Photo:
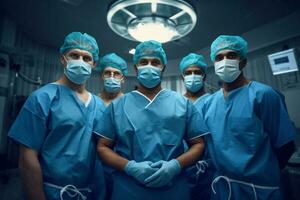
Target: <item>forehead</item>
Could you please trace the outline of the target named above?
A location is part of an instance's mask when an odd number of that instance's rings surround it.
[[[202,71],[202,70],[199,66],[193,65],[192,65],[188,67],[184,70],[187,71]]]
[[[104,72],[117,72],[122,73],[121,70],[114,68],[110,66],[106,67],[103,71]]]
[[[78,54],[84,56],[91,56],[92,58],[92,54],[89,52],[85,50],[77,49],[71,49],[65,54],[69,55],[67,54]]]
[[[237,52],[233,50],[225,49],[226,50],[222,50],[217,53],[216,56],[223,55],[224,56],[229,54],[233,54],[233,53],[238,55],[238,52]]]

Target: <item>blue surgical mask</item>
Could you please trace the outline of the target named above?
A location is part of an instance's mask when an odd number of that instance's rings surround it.
[[[112,93],[116,93],[120,91],[121,89],[121,81],[120,79],[116,79],[116,78],[111,77],[109,78],[105,78],[104,81],[104,87],[107,92]]]
[[[224,59],[221,61],[217,62],[214,64],[215,68],[215,72],[220,78],[222,80],[225,82],[230,83],[237,79],[237,78],[241,73],[241,71],[239,69],[239,60],[228,59]]]
[[[138,79],[141,84],[147,88],[153,88],[158,85],[161,81],[161,68],[155,67],[151,65],[146,65],[148,66],[144,66],[138,67]]]
[[[90,78],[91,74],[91,65],[81,60],[68,60],[67,62],[67,66],[64,71],[64,73],[69,80],[76,84],[80,84],[78,85],[85,83],[88,78]]]
[[[194,93],[200,90],[203,86],[203,77],[200,75],[190,74],[192,75],[188,75],[184,76],[184,82],[187,89],[189,91]]]

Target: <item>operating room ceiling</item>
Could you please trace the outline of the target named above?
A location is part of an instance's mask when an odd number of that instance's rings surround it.
[[[139,43],[124,39],[113,32],[109,27],[106,21],[106,16],[108,7],[112,1],[106,0],[1,0],[1,11],[16,23],[20,29],[37,41],[41,43],[58,49],[62,42],[65,35],[72,31],[77,31],[86,32],[96,37],[100,47],[100,55],[111,52],[115,52],[122,56],[130,62],[132,56],[127,52]],[[174,59],[179,58],[191,52],[196,51],[208,46],[217,35],[222,34],[241,34],[286,16],[300,9],[300,0],[194,0],[189,2],[194,6],[197,13],[197,23],[193,31],[186,36],[176,41],[170,42],[164,45],[169,59]],[[68,3],[68,1],[73,2],[78,5]]]

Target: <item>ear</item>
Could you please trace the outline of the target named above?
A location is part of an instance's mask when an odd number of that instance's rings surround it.
[[[97,64],[94,60],[92,67],[93,66],[94,69],[97,65]]]
[[[239,66],[240,71],[241,70],[245,67],[247,63],[247,59],[244,59],[240,61]]]
[[[61,64],[65,67],[67,65],[66,61],[64,57],[64,55],[60,55],[60,60]]]

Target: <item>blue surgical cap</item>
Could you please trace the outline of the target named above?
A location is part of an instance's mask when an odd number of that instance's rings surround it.
[[[99,49],[96,41],[95,38],[94,38],[86,33],[82,34],[81,32],[72,32],[65,37],[64,42],[60,49],[60,53],[63,54],[68,51],[72,49],[79,49],[87,51],[91,53],[95,62],[98,61],[99,57],[98,55],[99,53]]]
[[[136,48],[135,55],[134,53],[133,60],[134,64],[137,64],[140,59],[144,57],[152,57],[159,58],[164,65],[167,63],[167,60],[165,52],[163,48],[162,47],[161,43],[158,42],[153,40],[149,40],[151,41],[146,41],[139,44]]]
[[[100,59],[99,66],[95,69],[101,71],[102,71],[107,67],[112,67],[119,70],[126,76],[128,73],[127,64],[124,59],[123,59],[116,54],[115,53],[111,53],[104,56]]]
[[[185,70],[187,68],[191,66],[195,66],[200,68],[205,73],[206,73],[207,65],[203,56],[198,54],[192,53],[190,53],[182,59],[179,66],[181,72],[182,74]]]
[[[211,45],[211,52],[210,56],[212,61],[214,62],[217,54],[219,52],[222,50],[232,50],[237,52],[241,59],[242,59],[246,58],[248,44],[247,43],[243,38],[239,36],[221,35],[219,37],[215,39]]]

